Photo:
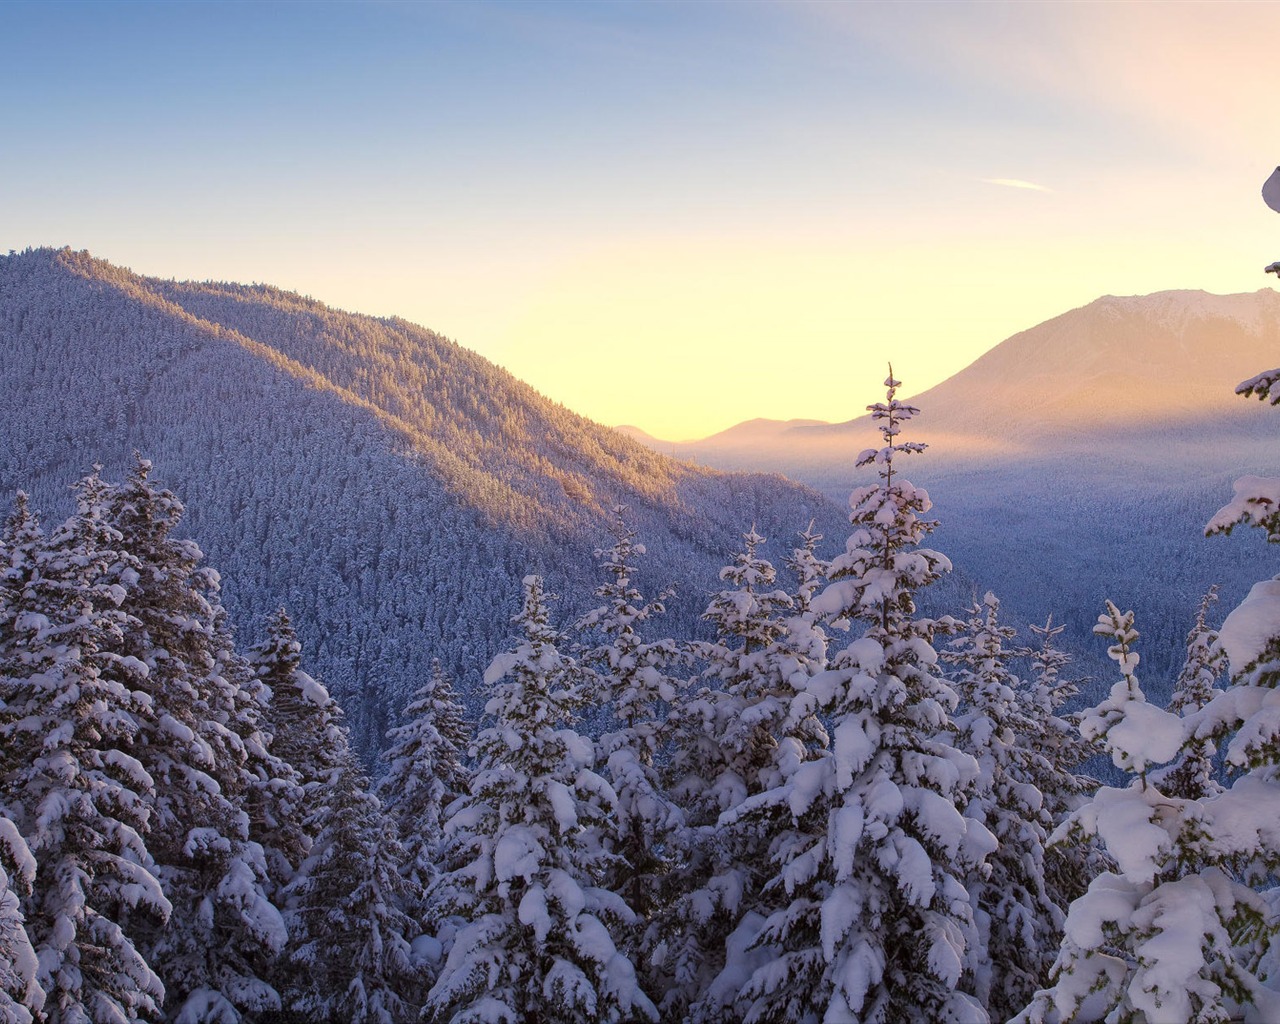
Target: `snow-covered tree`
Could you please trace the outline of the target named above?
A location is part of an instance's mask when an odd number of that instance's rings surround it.
[[[801,546],[793,549],[786,563],[797,579],[797,586],[793,600],[794,612],[799,615],[810,615],[813,598],[823,588],[830,566],[828,562],[817,555],[817,545],[824,537],[816,531],[812,520],[800,536],[802,542]]]
[[[361,1012],[381,1022],[405,1014],[404,978],[409,925],[402,909],[409,895],[399,874],[400,848],[352,753],[342,711],[322,683],[301,669],[301,647],[283,608],[268,619],[266,639],[251,651],[257,679],[268,690],[268,728],[280,802],[266,808],[281,821],[268,853],[281,877],[281,896],[289,926],[288,955],[277,971],[284,1001],[297,1010],[322,1017]]]
[[[1103,788],[1061,831],[1100,835],[1117,868],[1100,876],[1070,909],[1053,989],[1040,993],[1020,1021],[1094,1020],[1189,1021],[1278,1018],[1276,936],[1280,928],[1275,890],[1260,893],[1280,867],[1280,727],[1276,726],[1280,675],[1280,579],[1256,584],[1247,599],[1227,616],[1218,638],[1231,668],[1232,686],[1223,693],[1211,693],[1218,652],[1205,622],[1206,598],[1191,633],[1177,704],[1184,717],[1147,706],[1136,683],[1132,620],[1109,604],[1097,630],[1116,639],[1111,651],[1125,675],[1108,700],[1082,718],[1083,731],[1101,738],[1116,764],[1139,775],[1126,790]],[[1259,526],[1272,542],[1280,541],[1280,481],[1248,476],[1236,481],[1234,499],[1208,523],[1206,534],[1229,533],[1241,522]],[[1225,790],[1210,775],[1211,744],[1224,744],[1227,768],[1235,776]],[[1279,375],[1273,370],[1241,385],[1238,391],[1268,398]]]
[[[124,588],[111,578],[124,557],[117,547],[121,536],[106,521],[106,487],[96,472],[78,483],[76,512],[34,552],[34,567],[20,593],[14,594],[0,643],[5,713],[0,719],[0,747],[7,755],[0,783],[0,814],[12,820],[40,866],[24,908],[28,931],[38,956],[38,981],[46,996],[43,1012],[50,1024],[119,1024],[155,1016],[164,995],[162,983],[139,951],[127,925],[149,914],[163,921],[170,912],[145,841],[155,790],[152,778],[129,750],[152,708],[136,687],[146,677],[146,665],[118,653],[129,619],[120,609]]]
[[[20,490],[16,496],[14,512],[6,520],[3,534],[0,538],[0,551],[4,555],[0,566],[0,628],[11,631],[14,619],[21,605],[21,598],[36,571],[37,555],[44,545],[45,539],[37,516],[30,506],[28,496]]]
[[[923,517],[931,505],[927,493],[899,477],[896,460],[925,446],[897,439],[903,423],[917,411],[894,397],[899,383],[889,375],[887,401],[869,407],[884,445],[860,454],[858,466],[876,465],[880,481],[856,489],[851,496],[853,530],[843,554],[831,562],[831,582],[812,604],[817,614],[861,624],[863,632],[810,680],[799,700],[821,707],[832,726],[831,750],[797,765],[757,803],[786,809],[793,822],[773,842],[774,873],[766,888],[774,905],[754,944],[771,955],[752,972],[737,1001],[745,1021],[986,1021],[985,1011],[973,995],[962,990],[964,967],[977,939],[965,881],[995,845],[989,830],[962,811],[979,771],[973,758],[957,750],[949,737],[956,694],[940,675],[932,640],[939,624],[916,615],[915,595],[951,567],[945,556],[919,545],[934,524]]]
[[[1048,817],[1038,788],[1037,754],[1031,742],[1040,724],[1032,716],[1025,684],[1012,673],[1008,661],[1023,652],[1004,646],[1016,637],[1015,629],[999,624],[1000,601],[990,591],[971,608],[961,633],[940,656],[958,667],[953,677],[962,703],[956,719],[958,748],[976,758],[980,773],[966,812],[993,832],[999,845],[967,880],[980,940],[969,961],[975,992],[994,1020],[1004,1021],[1023,1008],[1034,993],[1046,980],[1060,936],[1063,913],[1047,893],[1045,879],[1045,843],[1055,823]]]
[[[390,745],[383,755],[389,769],[377,786],[387,815],[396,823],[398,840],[402,851],[401,872],[412,893],[423,893],[437,874],[444,809],[468,789],[469,775],[464,759],[470,733],[463,708],[438,660],[433,659],[427,678],[403,712],[403,723],[387,732]]]
[[[30,1024],[37,1018],[45,1000],[45,995],[37,980],[38,959],[26,931],[19,900],[30,894],[36,873],[36,863],[15,824],[6,817],[0,816],[0,1024]]]
[[[1028,683],[1027,712],[1034,724],[1025,740],[1032,755],[1027,762],[1032,784],[1040,793],[1047,826],[1051,833],[1097,789],[1098,781],[1076,770],[1098,751],[1081,736],[1075,716],[1063,716],[1062,707],[1078,693],[1080,682],[1062,676],[1072,657],[1056,644],[1065,627],[1054,623],[1051,615],[1044,626],[1031,625],[1030,630],[1039,641],[1030,653],[1032,675]],[[1050,844],[1045,853],[1046,888],[1053,904],[1064,909],[1087,890],[1090,881],[1110,866],[1095,839],[1083,839],[1079,842]]]
[[[148,841],[166,895],[175,909],[167,926],[144,943],[149,961],[165,982],[169,1007],[184,1024],[231,1021],[281,1007],[278,992],[258,974],[262,965],[283,951],[286,930],[280,912],[267,895],[266,855],[252,838],[245,797],[254,782],[246,742],[252,743],[260,711],[238,691],[247,674],[236,662],[222,623],[217,573],[200,565],[204,556],[193,542],[173,536],[185,510],[177,497],[149,481],[150,463],[139,456],[125,484],[108,489],[108,520],[120,536],[117,548],[128,557],[114,568],[129,626],[121,633],[119,655],[147,667],[138,685],[152,712],[142,719],[131,748],[156,785]]]
[[[601,841],[617,799],[606,781],[592,770],[593,745],[572,728],[581,701],[577,665],[560,650],[561,637],[551,626],[540,577],[525,577],[522,609],[516,618],[522,637],[515,650],[498,655],[485,675],[492,694],[485,708],[493,723],[479,734],[474,748],[478,763],[468,796],[454,803],[444,827],[447,869],[432,888],[432,903],[438,914],[455,916],[457,927],[445,964],[427,999],[426,1016],[441,1024],[496,1024],[654,1021],[658,1013],[638,983],[635,965],[620,949],[625,930],[636,927],[636,916],[619,896],[599,886],[614,859]]]
[[[391,1024],[417,1013],[411,991],[410,923],[404,912],[410,893],[399,872],[402,856],[395,830],[370,790],[369,780],[351,750],[342,712],[323,684],[301,669],[301,646],[284,611],[280,609],[267,623],[268,637],[252,651],[257,682],[267,691],[270,760],[262,761],[267,793],[257,802],[259,813],[279,819],[270,855],[282,878],[281,897],[289,924],[288,962],[277,971],[287,1004],[313,1019],[355,1020]]]
[[[632,582],[636,559],[646,552],[625,522],[626,507],[614,506],[614,545],[595,551],[607,578],[594,592],[603,601],[576,622],[576,630],[585,637],[579,663],[584,673],[584,696],[602,709],[604,726],[596,744],[597,758],[618,800],[604,839],[614,857],[603,884],[619,895],[642,920],[648,920],[665,898],[667,876],[677,853],[684,815],[663,790],[655,760],[669,733],[668,711],[677,694],[677,682],[668,674],[679,653],[671,640],[648,641],[639,632],[642,624],[663,612],[666,593],[648,602]],[[649,961],[651,953],[645,936],[639,935],[626,948],[637,964]]]
[[[791,825],[790,813],[776,804],[760,803],[759,796],[778,787],[797,766],[827,749],[829,738],[812,701],[799,700],[812,676],[825,668],[827,637],[811,606],[814,593],[822,585],[826,565],[816,554],[818,535],[810,526],[788,561],[799,582],[794,596],[777,588],[773,566],[755,553],[763,540],[754,529],[744,537],[745,549],[720,576],[737,587],[723,590],[714,598],[705,617],[717,624],[717,640],[701,647],[713,685],[694,694],[681,710],[687,729],[690,722],[701,726],[694,739],[706,753],[694,760],[678,748],[675,764],[688,762],[681,788],[702,797],[701,816],[695,816],[682,894],[658,924],[665,933],[663,948],[678,983],[668,994],[664,1009],[690,1003],[690,1019],[706,1023],[737,1020],[736,997],[748,974],[768,955],[753,947],[768,904],[761,890],[770,874],[770,853],[777,836]]]
[[[401,856],[395,829],[370,791],[368,778],[345,743],[338,763],[311,810],[305,826],[313,837],[310,851],[291,890],[297,945],[292,954],[306,980],[293,1005],[312,1019],[354,1021],[364,1024],[398,1024],[417,1016],[412,994],[414,965],[408,939],[412,926],[403,909],[409,894],[399,871]]]
[[[310,850],[312,837],[305,823],[322,790],[340,764],[346,744],[341,728],[341,710],[325,688],[301,668],[301,646],[283,607],[267,619],[267,637],[250,651],[250,662],[267,698],[270,763],[263,767],[270,776],[256,794],[257,813],[276,822],[266,850],[271,877],[279,889],[291,883]]]
[[[1116,868],[1100,874],[1070,908],[1050,987],[1037,993],[1019,1022],[1132,1021],[1147,1024],[1235,1020],[1245,1006],[1265,1010],[1261,1019],[1271,1019],[1279,1006],[1263,987],[1240,943],[1260,934],[1267,913],[1263,898],[1235,874],[1243,859],[1263,838],[1257,829],[1240,829],[1244,791],[1191,799],[1163,793],[1154,782],[1155,769],[1197,743],[1195,718],[1184,720],[1147,702],[1136,677],[1138,661],[1133,615],[1109,602],[1094,631],[1114,641],[1108,651],[1123,675],[1106,700],[1082,716],[1081,732],[1102,745],[1117,767],[1136,776],[1126,788],[1103,787],[1061,827],[1055,840],[1097,835]],[[1271,794],[1265,814],[1275,813],[1276,795]],[[1266,830],[1274,835],[1280,827],[1272,824]]]
[[[1218,642],[1218,633],[1207,624],[1209,608],[1218,599],[1216,584],[1203,597],[1193,626],[1187,637],[1186,659],[1174,687],[1168,710],[1184,717],[1191,717],[1208,705],[1219,692],[1216,682],[1225,664],[1225,653]],[[1220,792],[1222,788],[1215,778],[1215,759],[1217,744],[1213,736],[1187,737],[1177,757],[1167,766],[1151,774],[1152,782],[1168,796],[1197,800]]]
[[[728,586],[714,595],[703,617],[715,626],[715,640],[694,644],[697,655],[706,665],[697,686],[683,694],[673,717],[676,725],[671,770],[674,796],[687,812],[678,895],[664,908],[654,930],[658,938],[655,956],[668,978],[662,1011],[669,1016],[686,1012],[697,1022],[717,1020],[725,1014],[725,985],[715,981],[729,966],[729,944],[745,915],[752,914],[768,863],[769,828],[760,817],[740,818],[735,815],[745,802],[779,782],[779,754],[794,756],[793,746],[782,742],[795,691],[789,672],[786,619],[793,610],[792,598],[777,586],[774,566],[757,553],[765,539],[753,529],[744,535],[744,548],[719,575]],[[822,732],[812,719],[813,738]]]

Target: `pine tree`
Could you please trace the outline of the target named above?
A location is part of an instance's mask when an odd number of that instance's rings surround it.
[[[714,595],[702,618],[714,626],[715,640],[693,644],[693,655],[706,665],[695,686],[683,693],[674,715],[674,747],[670,768],[673,796],[686,811],[687,823],[683,831],[679,888],[656,923],[657,957],[665,975],[662,1011],[667,1017],[686,1014],[695,1022],[712,1021],[720,1012],[719,988],[712,994],[716,978],[725,971],[729,940],[750,908],[744,897],[759,887],[755,874],[761,868],[746,845],[746,828],[721,829],[718,819],[763,789],[758,776],[771,765],[778,738],[769,730],[782,707],[766,689],[764,669],[765,650],[783,633],[782,616],[791,610],[790,598],[775,586],[775,567],[756,552],[765,540],[753,528],[743,536],[744,547],[719,574],[727,587]]]
[[[438,853],[445,809],[468,789],[469,773],[464,762],[470,732],[464,710],[438,660],[433,658],[428,677],[403,712],[403,724],[387,732],[390,745],[383,755],[389,769],[377,787],[388,816],[395,822],[402,855],[400,872],[412,893],[424,893],[438,872]]]
[[[1208,705],[1219,692],[1215,684],[1225,664],[1225,654],[1218,642],[1218,633],[1207,624],[1209,608],[1218,599],[1216,584],[1203,597],[1193,626],[1187,637],[1186,659],[1175,684],[1168,710],[1184,717],[1191,717]],[[1198,800],[1221,792],[1222,788],[1215,778],[1215,759],[1217,744],[1212,736],[1190,736],[1172,764],[1152,774],[1152,782],[1166,795],[1191,800]]]
[[[293,1004],[311,1019],[360,1022],[364,1024],[397,1024],[417,1016],[411,992],[414,964],[407,937],[412,927],[402,908],[409,894],[399,871],[401,855],[394,829],[369,789],[368,778],[348,747],[340,753],[339,763],[305,823],[314,841],[292,890],[298,945],[292,954],[307,978],[305,991]]]
[[[185,511],[171,491],[157,489],[149,480],[150,463],[139,456],[126,484],[108,489],[108,517],[129,560],[118,573],[122,609],[131,624],[122,634],[119,655],[147,666],[139,687],[154,712],[142,721],[132,747],[156,786],[148,845],[159,866],[159,876],[174,910],[168,925],[146,942],[148,960],[165,981],[170,1006],[187,1022],[228,1021],[280,1007],[279,993],[258,974],[261,965],[284,950],[285,928],[281,914],[266,893],[266,863],[262,847],[250,837],[245,797],[253,782],[246,745],[256,727],[238,690],[245,673],[235,663],[222,622],[217,573],[200,565],[203,556],[196,544],[172,536]]]
[[[261,801],[260,811],[282,819],[270,856],[283,876],[280,896],[290,928],[287,962],[278,969],[279,984],[288,1006],[312,1019],[367,1021],[371,1024],[392,1024],[416,1013],[410,979],[409,921],[403,910],[411,895],[399,873],[402,854],[394,832],[351,749],[341,710],[322,684],[301,669],[301,648],[285,612],[281,609],[267,621],[268,636],[252,653],[258,681],[267,689],[271,761],[264,764],[278,799]]]
[[[309,852],[312,839],[304,824],[318,789],[324,786],[338,766],[343,745],[338,707],[323,686],[301,669],[301,646],[283,607],[266,620],[267,637],[250,651],[250,662],[267,702],[268,761],[262,762],[260,783],[252,797],[251,814],[275,824],[266,851],[270,877],[278,893],[291,884]]]
[[[118,654],[129,619],[120,609],[124,589],[113,578],[127,558],[116,548],[121,537],[106,521],[106,488],[96,471],[77,485],[77,511],[34,551],[34,566],[21,593],[12,593],[0,650],[6,713],[0,720],[0,749],[6,750],[5,773],[0,780],[0,813],[12,820],[41,867],[23,911],[39,963],[37,979],[46,996],[44,1011],[49,1024],[118,1024],[155,1015],[164,994],[163,985],[137,948],[131,923],[149,914],[163,922],[170,912],[145,841],[155,790],[152,778],[129,750],[152,708],[134,687],[145,677],[145,665]]]
[[[26,930],[19,900],[30,895],[36,872],[35,861],[15,824],[6,817],[0,816],[0,1024],[31,1024],[38,1016],[46,997],[37,980],[38,959]]]
[[[432,904],[440,915],[455,915],[458,925],[442,971],[428,996],[426,1012],[430,1020],[455,1024],[537,1021],[552,1024],[657,1020],[656,1010],[638,985],[634,963],[619,948],[622,930],[636,926],[635,915],[619,896],[599,886],[614,860],[601,841],[617,799],[606,781],[592,770],[592,745],[572,728],[581,702],[577,664],[560,650],[561,637],[550,625],[540,577],[525,578],[523,608],[515,619],[523,637],[515,650],[498,655],[485,674],[493,693],[485,707],[493,723],[479,734],[475,746],[478,762],[469,795],[454,804],[444,828],[447,869],[432,888]]]
[[[778,824],[774,815],[754,811],[756,797],[780,784],[785,772],[826,746],[827,736],[819,720],[806,710],[797,714],[796,698],[825,655],[825,638],[807,607],[815,587],[812,576],[819,563],[812,551],[818,537],[810,532],[806,547],[793,552],[793,560],[801,562],[801,613],[792,597],[777,587],[774,566],[756,553],[764,539],[753,529],[744,536],[744,549],[720,575],[731,586],[715,595],[704,617],[716,626],[716,640],[698,646],[706,667],[703,686],[680,707],[682,731],[676,751],[677,791],[691,810],[682,892],[658,924],[664,935],[660,950],[676,983],[663,1005],[664,1012],[678,1012],[688,1003],[691,1021],[710,1022],[734,1018],[732,1003],[743,978],[743,951],[753,941],[761,919],[760,890],[768,873],[769,848]]]
[[[0,629],[8,633],[13,629],[13,620],[21,605],[21,598],[36,572],[37,555],[44,545],[45,539],[37,516],[30,507],[28,496],[20,490],[16,497],[14,513],[7,519],[0,544],[4,562],[0,562]]]
[[[1004,646],[1016,636],[1014,629],[999,624],[999,600],[990,592],[970,610],[962,632],[940,656],[959,668],[954,677],[963,712],[956,717],[957,747],[977,760],[980,774],[966,813],[981,822],[995,835],[999,846],[966,881],[980,938],[970,960],[975,992],[994,1020],[1007,1020],[1024,1006],[1045,981],[1060,937],[1063,913],[1047,893],[1045,878],[1045,843],[1053,824],[1043,805],[1031,742],[1039,724],[1031,717],[1023,683],[1010,671],[1008,660],[1023,653]]]
[[[895,398],[898,382],[889,376],[887,401],[869,407],[885,443],[860,455],[858,466],[877,465],[880,482],[856,489],[850,497],[854,530],[843,554],[831,563],[831,582],[812,605],[819,615],[861,623],[865,630],[806,685],[807,698],[821,706],[832,725],[832,749],[798,766],[759,802],[787,809],[793,823],[773,843],[774,873],[766,888],[774,904],[755,944],[774,953],[744,985],[739,1001],[744,1021],[986,1021],[981,1005],[958,987],[976,938],[965,880],[995,845],[989,831],[961,811],[978,774],[976,762],[953,747],[948,734],[956,695],[938,673],[932,639],[939,625],[916,615],[915,594],[951,567],[944,555],[918,546],[934,524],[923,518],[930,506],[927,494],[899,477],[895,460],[925,446],[897,440],[902,424],[917,411]]]
[[[1051,834],[1098,789],[1098,781],[1075,770],[1098,751],[1080,735],[1076,716],[1064,717],[1060,711],[1078,693],[1080,682],[1063,678],[1062,672],[1072,658],[1055,644],[1065,627],[1055,626],[1051,615],[1044,626],[1031,625],[1030,629],[1040,642],[1031,652],[1032,677],[1027,698],[1027,713],[1034,723],[1026,740],[1032,756],[1027,760],[1032,784],[1040,793],[1047,826]],[[1112,866],[1094,838],[1084,838],[1079,842],[1049,844],[1045,854],[1046,889],[1054,905],[1065,909],[1086,891],[1091,880]]]
[[[817,545],[824,537],[814,530],[814,521],[800,535],[803,545],[793,549],[786,564],[796,577],[798,584],[792,605],[797,615],[811,615],[812,602],[816,594],[821,590],[830,568],[829,562],[817,556]]]
[[[657,759],[668,743],[670,709],[677,694],[677,681],[669,674],[670,666],[681,658],[676,644],[670,640],[647,641],[640,632],[642,625],[663,612],[670,590],[648,602],[632,582],[637,559],[646,552],[625,522],[626,506],[614,506],[613,546],[595,551],[606,577],[594,593],[603,601],[574,624],[583,639],[579,667],[584,676],[583,695],[602,710],[602,727],[596,745],[596,762],[601,765],[618,801],[602,839],[612,855],[602,887],[618,894],[643,924],[650,924],[670,897],[671,871],[677,857],[685,816],[663,789]],[[651,927],[638,927],[623,949],[636,965],[652,966],[657,932]],[[651,991],[663,987],[655,971],[646,971],[642,980]]]
[[[1070,907],[1050,989],[1041,990],[1017,1021],[1034,1023],[1072,1021],[1199,1022],[1232,1020],[1243,1006],[1268,1000],[1258,979],[1236,948],[1240,938],[1259,932],[1266,910],[1261,897],[1232,874],[1241,861],[1241,845],[1258,842],[1226,823],[1239,820],[1240,806],[1224,794],[1199,801],[1161,793],[1152,769],[1175,758],[1195,735],[1178,716],[1148,704],[1138,682],[1133,615],[1109,602],[1094,631],[1114,641],[1108,652],[1123,674],[1106,700],[1082,716],[1081,732],[1102,744],[1117,767],[1136,776],[1126,788],[1103,787],[1058,832],[1068,841],[1083,835],[1097,835],[1117,868],[1100,874]]]

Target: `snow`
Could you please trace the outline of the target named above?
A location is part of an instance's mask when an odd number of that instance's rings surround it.
[[[1131,884],[1120,876],[1105,872],[1091,883],[1086,894],[1072,904],[1065,925],[1065,940],[1082,949],[1095,949],[1105,944],[1108,924],[1129,920],[1137,906],[1139,894]]]
[[[430,965],[439,964],[443,957],[444,951],[444,945],[437,936],[429,934],[422,934],[414,938],[411,943],[411,950],[416,960],[420,963]]]
[[[834,814],[831,828],[830,853],[836,879],[842,881],[852,875],[856,862],[858,848],[863,835],[864,817],[862,805],[854,803],[838,807]]]
[[[849,717],[838,724],[832,735],[832,752],[837,774],[836,786],[846,790],[852,783],[853,778],[862,771],[871,755],[878,749],[880,736],[877,722]]]
[[[1221,645],[1226,652],[1233,676],[1240,674],[1265,651],[1268,642],[1280,637],[1280,577],[1255,583],[1245,600],[1227,616],[1219,631]]]
[[[31,885],[36,875],[37,862],[14,822],[0,814],[0,865],[7,865],[10,871],[14,872],[18,881],[24,886]]]
[[[1273,520],[1280,508],[1280,479],[1247,475],[1236,479],[1233,484],[1234,495],[1231,501],[1217,512],[1205,527],[1206,535],[1229,531],[1240,522],[1268,529],[1269,536],[1273,535],[1276,527]]]
[[[529,887],[518,906],[518,920],[533,929],[538,945],[544,943],[552,927],[552,921],[548,910],[545,889],[535,882]]]
[[[320,683],[305,672],[297,671],[293,677],[293,683],[298,689],[304,700],[318,707],[325,707],[331,702],[331,698],[326,688]]]
[[[857,888],[850,885],[839,885],[834,888],[822,903],[820,940],[824,957],[829,962],[835,959],[837,949],[860,914],[862,907],[862,900]]]
[[[1104,787],[1099,790],[1084,815],[1092,819],[1094,829],[1115,861],[1120,872],[1129,882],[1149,883],[1161,869],[1172,844],[1170,833],[1158,820],[1164,808],[1174,809],[1172,803],[1165,800],[1152,788],[1137,780],[1126,789]]]
[[[232,1004],[218,991],[206,989],[198,989],[191,993],[174,1019],[174,1024],[241,1024],[242,1017]]]
[[[557,780],[552,779],[547,781],[545,785],[545,791],[560,833],[567,833],[576,827],[578,823],[576,800],[570,788]]]
[[[1179,717],[1144,701],[1128,700],[1123,703],[1124,717],[1107,730],[1106,740],[1115,766],[1140,773],[1151,765],[1165,764],[1177,754],[1183,739],[1183,723]],[[1113,700],[1126,684],[1118,682],[1113,689]]]

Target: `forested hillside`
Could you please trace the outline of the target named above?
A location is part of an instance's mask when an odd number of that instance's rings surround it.
[[[552,590],[589,594],[596,548],[609,542],[610,508],[622,502],[653,553],[646,570],[654,588],[677,583],[671,614],[677,631],[691,631],[726,553],[734,549],[743,524],[754,522],[777,554],[815,517],[821,531],[838,538],[842,516],[835,504],[777,477],[723,473],[682,465],[547,401],[505,372],[450,341],[407,322],[351,315],[270,287],[166,282],[148,279],[74,251],[37,250],[0,258],[0,376],[9,397],[0,406],[0,491],[11,495],[21,486],[49,516],[70,509],[69,483],[101,461],[107,474],[123,475],[137,450],[153,461],[156,478],[181,493],[192,509],[187,528],[227,578],[224,600],[247,641],[259,637],[263,616],[286,605],[318,671],[347,709],[357,747],[369,754],[436,656],[468,693],[507,634],[523,575],[540,571]]]
[[[1070,716],[1074,670],[1050,622],[1019,637],[991,592],[940,618],[922,612],[921,598],[952,571],[946,554],[929,547],[931,499],[905,475],[923,450],[892,376],[872,413],[881,444],[861,453],[844,550],[827,560],[810,529],[788,555],[785,581],[748,528],[704,607],[704,638],[656,633],[664,601],[635,584],[644,553],[619,506],[582,617],[560,629],[542,577],[525,575],[512,638],[486,663],[483,716],[470,719],[438,661],[424,675],[391,739],[376,786],[352,748],[342,712],[308,664],[286,612],[272,614],[261,644],[238,648],[200,549],[176,534],[185,509],[139,458],[121,483],[92,472],[74,484],[75,512],[62,522],[39,517],[22,494],[0,532],[0,1020],[16,1024],[528,1024],[801,1024],[908,1021],[1178,1024],[1276,1019],[1279,1008],[1280,741],[1280,580],[1264,578],[1215,630],[1213,589],[1200,598],[1186,639],[1170,646],[1143,636],[1134,614],[1105,599],[1092,631],[1114,664],[1104,699]],[[1251,524],[1280,539],[1280,480],[1246,475],[1210,525],[1214,534]],[[1183,662],[1171,700],[1151,702],[1139,678],[1140,653],[1163,648]],[[1253,378],[1243,388],[1271,398],[1280,369]],[[1106,785],[1081,770],[1103,753],[1111,762]]]

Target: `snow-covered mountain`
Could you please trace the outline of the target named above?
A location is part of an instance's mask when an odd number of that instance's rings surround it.
[[[1196,599],[1210,581],[1224,582],[1224,608],[1239,600],[1263,567],[1280,564],[1254,537],[1204,540],[1202,527],[1231,494],[1230,482],[1240,474],[1280,472],[1280,411],[1233,394],[1236,383],[1280,363],[1280,293],[1265,288],[1255,293],[1221,296],[1199,291],[1170,291],[1135,297],[1106,296],[1011,337],[951,378],[910,400],[921,409],[912,437],[932,446],[908,471],[912,481],[929,487],[941,525],[934,541],[982,586],[994,586],[1009,608],[1034,621],[1052,612],[1069,623],[1077,649],[1096,647],[1089,633],[1105,596],[1138,610],[1138,628],[1151,638],[1180,638],[1189,626]],[[657,441],[659,449],[714,467],[779,471],[841,500],[855,480],[853,460],[874,439],[867,416],[838,425],[754,420],[706,439],[675,446]],[[1167,675],[1175,666],[1161,664],[1154,669]]]
[[[1184,290],[1129,297],[1106,296],[1011,337],[944,382],[909,399],[921,408],[920,435],[953,459],[1048,453],[1117,430],[1178,435],[1191,439],[1194,430],[1228,431],[1234,436],[1270,435],[1274,422],[1254,403],[1242,403],[1233,393],[1235,384],[1280,357],[1280,292],[1266,290],[1227,296]],[[813,420],[750,420],[703,439],[676,444],[635,434],[655,448],[712,464],[795,472],[796,467],[831,466],[866,446],[871,435],[867,416],[836,424]]]
[[[258,638],[261,618],[283,603],[293,617],[311,666],[342,699],[362,749],[370,750],[435,656],[467,686],[507,639],[523,576],[538,571],[568,600],[588,601],[597,578],[594,550],[608,545],[611,506],[629,505],[629,521],[652,552],[642,581],[654,590],[674,580],[676,631],[691,628],[717,575],[753,522],[782,552],[815,515],[830,537],[842,536],[843,515],[819,494],[775,477],[723,473],[682,464],[559,407],[472,352],[412,323],[351,315],[270,287],[148,279],[71,250],[36,250],[0,259],[0,493],[26,489],[51,520],[69,510],[69,484],[100,461],[109,480],[123,477],[135,449],[154,461],[154,478],[176,491],[190,509],[186,528],[224,575],[226,603],[247,639]]]

